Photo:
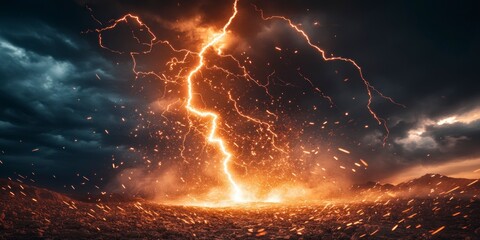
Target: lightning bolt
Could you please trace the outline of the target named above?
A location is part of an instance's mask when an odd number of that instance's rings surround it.
[[[238,12],[237,6],[238,0],[235,0],[233,7],[233,13],[222,29],[221,33],[216,36],[209,42],[200,49],[202,50],[198,53],[199,61],[195,68],[188,74],[187,79],[188,94],[186,108],[190,112],[202,118],[210,118],[211,122],[210,132],[208,135],[208,141],[217,145],[224,156],[223,161],[223,170],[229,182],[233,189],[232,198],[235,201],[243,201],[243,193],[240,187],[234,179],[232,174],[229,169],[229,164],[232,158],[232,154],[221,137],[217,135],[217,128],[219,116],[217,113],[209,111],[203,111],[195,107],[193,103],[194,98],[193,79],[196,74],[202,69],[205,64],[204,61],[206,51],[220,41],[226,36],[228,28],[236,16]]]

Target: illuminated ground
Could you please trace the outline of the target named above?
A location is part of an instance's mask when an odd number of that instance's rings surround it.
[[[250,204],[239,207],[209,208],[160,205],[144,201],[124,202],[113,202],[98,204],[75,201],[57,193],[24,185],[2,180],[0,190],[0,239],[33,239],[37,238],[56,239],[189,239],[195,238],[212,239],[249,238],[260,237],[270,239],[360,239],[480,239],[480,200],[476,198],[464,199],[447,197],[434,199],[393,199],[367,203],[357,202],[326,202],[314,204],[283,205],[279,204]]]

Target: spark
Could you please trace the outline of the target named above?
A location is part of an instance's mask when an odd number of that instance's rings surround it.
[[[395,231],[397,229],[398,225],[397,223],[391,230],[391,231]]]
[[[361,159],[360,158],[361,163],[366,167],[368,167],[368,164],[365,160]]]
[[[470,186],[478,182],[480,180],[477,179],[473,181],[466,186]]]
[[[441,226],[441,227],[432,232],[431,235],[434,235],[438,233],[444,229],[445,227],[446,226]]]
[[[347,150],[342,148],[338,148],[338,150],[347,154],[350,154],[350,151]]]
[[[461,187],[457,186],[453,188],[445,193],[446,194],[448,194],[460,188]]]

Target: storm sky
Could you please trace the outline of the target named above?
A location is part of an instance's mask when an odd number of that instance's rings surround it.
[[[90,191],[110,185],[123,168],[136,167],[146,155],[154,160],[155,156],[140,149],[153,148],[163,153],[167,146],[150,133],[161,130],[167,133],[170,126],[154,122],[155,118],[145,120],[139,113],[149,112],[153,102],[164,104],[158,99],[164,89],[153,80],[136,80],[132,70],[132,62],[128,56],[115,54],[99,47],[97,33],[88,30],[100,28],[127,13],[137,14],[159,36],[166,39],[179,48],[193,44],[202,37],[174,23],[197,18],[195,30],[209,25],[220,28],[231,13],[231,1],[50,1],[1,1],[0,10],[0,177],[16,179],[67,192],[78,191]],[[371,84],[386,95],[406,106],[405,108],[376,99],[373,106],[386,120],[391,132],[384,147],[379,139],[384,135],[383,128],[374,128],[370,131],[343,129],[349,136],[339,135],[330,148],[347,147],[355,157],[367,160],[370,167],[353,178],[357,183],[372,180],[396,181],[404,175],[416,177],[430,171],[457,176],[480,177],[480,154],[480,85],[478,81],[478,55],[480,51],[480,7],[478,1],[329,1],[315,4],[311,1],[258,1],[240,0],[240,8],[255,16],[254,3],[268,15],[283,15],[302,25],[313,41],[331,54],[352,58],[360,65]],[[255,27],[255,20],[246,18],[232,24],[240,37],[239,43],[248,42],[257,49],[258,59],[280,59],[274,47],[281,44],[285,48],[299,40],[285,24],[277,23]],[[337,99],[336,108],[340,112],[351,112],[362,126],[375,124],[362,104],[352,106],[348,100],[355,96],[362,100],[362,85],[352,84],[348,91],[338,92],[339,87],[323,83],[323,89]],[[317,66],[318,56],[308,53],[299,61],[307,65],[304,70],[312,76],[329,79],[340,66]],[[132,41],[113,37],[109,41],[118,48],[128,48]],[[314,103],[313,95],[307,95],[302,103]],[[179,159],[162,158],[164,165]],[[305,45],[298,45],[299,51],[307,52]],[[323,117],[308,115],[319,118],[311,121],[323,122]],[[354,71],[346,69],[350,76],[355,75]],[[124,163],[117,168],[111,164]],[[161,52],[154,57],[162,59]],[[159,59],[145,60],[152,63]]]

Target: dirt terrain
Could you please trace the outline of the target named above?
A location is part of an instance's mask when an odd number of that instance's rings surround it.
[[[431,197],[413,198],[382,196],[369,200],[362,194],[350,201],[341,200],[299,204],[270,204],[254,203],[222,208],[188,207],[184,206],[167,206],[142,200],[126,202],[112,202],[90,203],[74,200],[58,193],[7,180],[0,180],[0,239],[197,239],[252,239],[256,238],[273,239],[480,239],[480,199],[476,196],[467,198],[460,194],[456,195],[449,193]]]

